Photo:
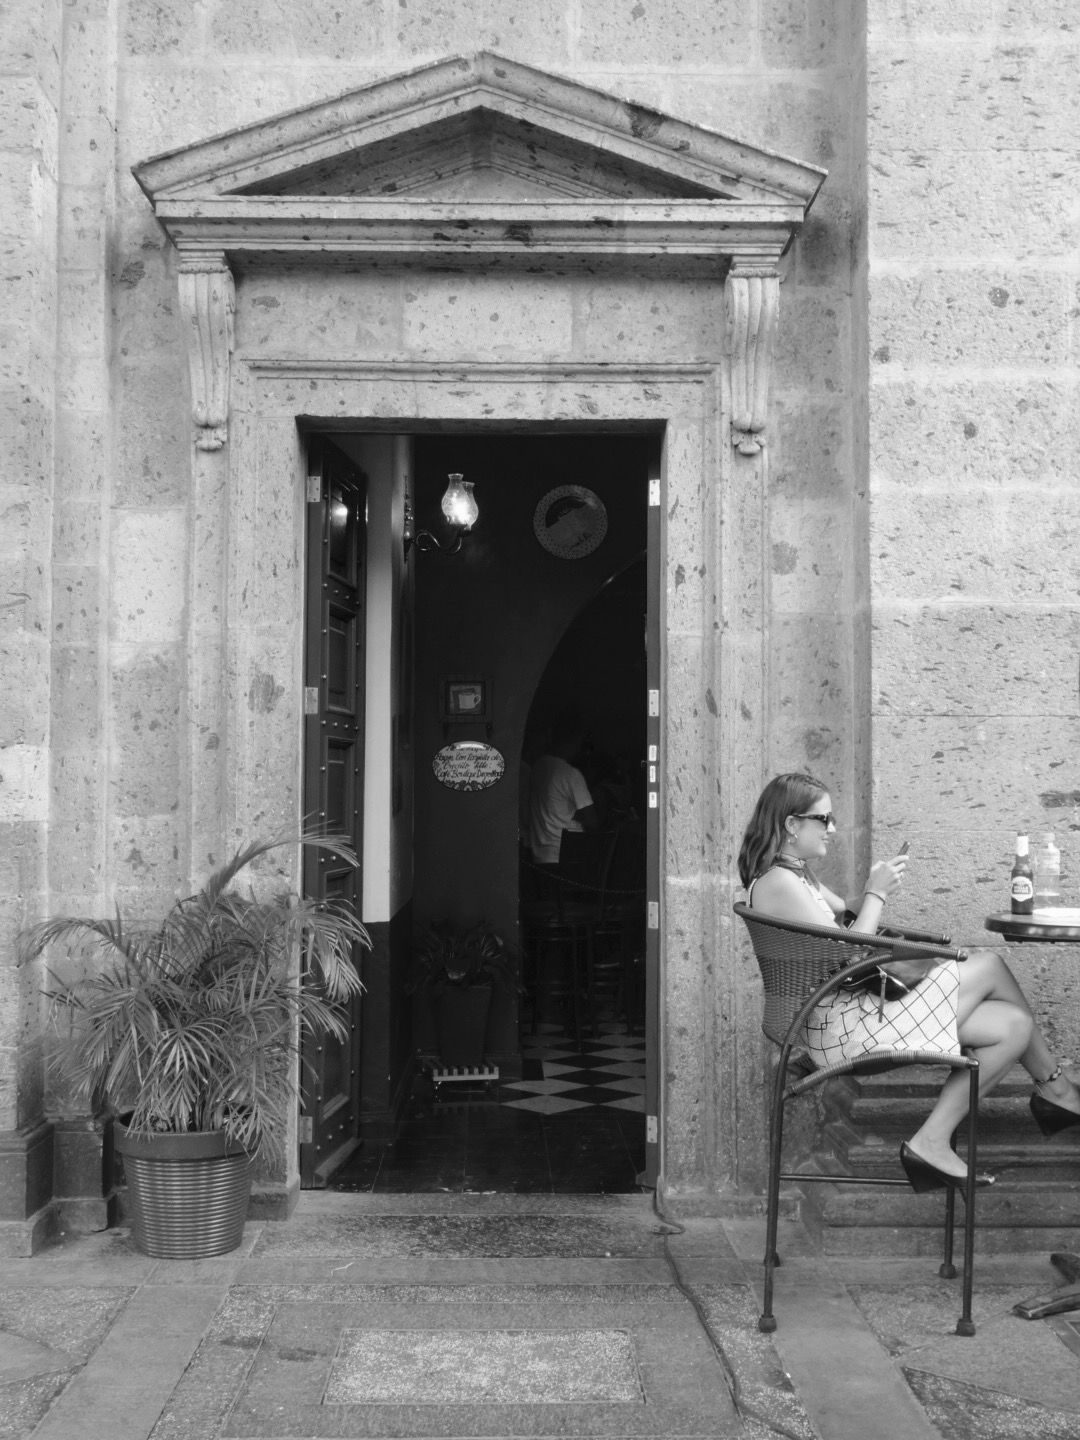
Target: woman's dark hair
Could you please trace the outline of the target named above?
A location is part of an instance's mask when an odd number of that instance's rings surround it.
[[[738,858],[739,875],[744,888],[774,864],[782,846],[786,818],[805,812],[828,791],[825,784],[807,773],[795,772],[777,775],[766,785],[758,799],[744,835]]]

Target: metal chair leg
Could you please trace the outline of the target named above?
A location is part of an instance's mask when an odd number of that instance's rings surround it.
[[[945,1193],[944,1244],[942,1263],[939,1268],[939,1275],[943,1278],[952,1279],[956,1277],[957,1271],[954,1261],[956,1198],[956,1187],[948,1186]],[[958,1132],[954,1131],[950,1139],[950,1143],[954,1149]]]
[[[954,1333],[964,1336],[974,1336],[975,1328],[972,1318],[975,1217],[975,1192],[977,1119],[979,1096],[979,1071],[976,1063],[969,1072],[969,1097],[967,1139],[968,1166],[965,1187],[965,1205],[962,1312]]]
[[[770,1127],[770,1145],[767,1208],[766,1243],[764,1264],[763,1310],[758,1322],[758,1330],[764,1333],[773,1333],[778,1326],[773,1311],[773,1289],[775,1268],[779,1262],[776,1250],[783,1127],[784,1087],[786,1080],[786,1056],[782,1056],[774,1081]]]
[[[944,1243],[943,1261],[939,1268],[939,1275],[943,1278],[953,1279],[958,1274],[953,1259],[954,1253],[955,1205],[956,1187],[947,1186],[945,1200]]]

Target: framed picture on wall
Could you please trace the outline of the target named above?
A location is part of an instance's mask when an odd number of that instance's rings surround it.
[[[492,720],[492,685],[489,679],[464,676],[446,676],[440,680],[440,718],[444,724],[457,722],[490,724]]]

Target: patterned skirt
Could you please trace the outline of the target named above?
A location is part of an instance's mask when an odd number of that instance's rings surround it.
[[[816,1067],[822,1068],[861,1057],[878,1050],[925,1050],[960,1055],[960,1046],[957,1033],[957,1011],[959,991],[958,962],[949,959],[934,967],[919,983],[899,999],[882,1001],[873,990],[856,992],[837,991],[811,1013],[805,1025],[806,1049]]]

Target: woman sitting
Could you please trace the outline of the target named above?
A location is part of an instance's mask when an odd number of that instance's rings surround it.
[[[936,1050],[959,1055],[962,1045],[979,1060],[980,1094],[991,1092],[1018,1059],[1036,1083],[1030,1107],[1045,1135],[1080,1123],[1080,1091],[1051,1054],[1014,976],[997,951],[973,950],[963,963],[933,958],[892,961],[882,967],[903,991],[896,999],[863,989],[840,989],[818,1006],[806,1022],[805,1047],[820,1067],[882,1049]],[[836,927],[845,912],[853,912],[852,930],[874,934],[887,899],[903,884],[906,854],[873,864],[861,895],[849,903],[820,884],[809,865],[826,857],[836,825],[825,784],[804,773],[774,777],[760,795],[739,851],[739,871],[751,908],[781,920]],[[966,1168],[951,1146],[951,1137],[967,1110],[968,1080],[962,1070],[952,1071],[926,1121],[901,1148],[901,1161],[912,1187],[919,1191],[965,1182]],[[979,1176],[979,1184],[990,1184],[993,1177]]]

